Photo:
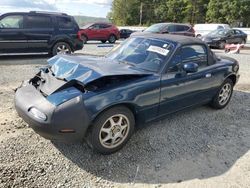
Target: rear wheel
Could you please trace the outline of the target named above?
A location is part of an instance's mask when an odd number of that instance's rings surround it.
[[[113,44],[114,43],[116,42],[116,38],[115,35],[110,35],[109,40],[108,38],[109,43]]]
[[[53,46],[52,53],[53,56],[60,54],[71,54],[72,52],[72,50],[69,44],[65,42],[59,42],[57,43]]]
[[[221,86],[219,90],[214,98],[211,103],[211,106],[216,109],[221,109],[227,106],[231,98],[233,91],[233,87],[234,85],[231,79],[226,79],[222,85]]]
[[[92,127],[88,137],[88,141],[92,148],[96,151],[103,154],[110,154],[122,148],[127,142],[133,133],[134,131],[134,125],[135,123],[134,116],[131,111],[127,108],[122,106],[118,106],[105,111],[98,117],[94,123],[93,127]]]
[[[102,43],[106,43],[106,40],[101,40]]]

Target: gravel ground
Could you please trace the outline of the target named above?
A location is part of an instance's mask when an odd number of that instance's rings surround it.
[[[189,187],[193,188],[208,187],[228,187],[232,188],[245,187],[250,187],[250,80],[250,50],[243,50],[241,54],[229,56],[239,59],[241,78],[235,89],[230,105],[223,110],[213,110],[206,106],[191,109],[168,116],[164,120],[152,123],[137,132],[123,149],[116,153],[108,156],[99,155],[91,151],[85,143],[73,144],[68,144],[53,142],[44,139],[35,133],[16,114],[13,104],[14,89],[20,85],[21,81],[30,78],[38,69],[42,65],[46,63],[47,56],[27,57],[5,57],[0,58],[0,155],[0,187],[130,187]],[[94,54],[103,54],[111,48],[96,48],[97,44],[93,43],[85,46],[83,50],[77,53]],[[216,52],[222,55],[221,51]]]

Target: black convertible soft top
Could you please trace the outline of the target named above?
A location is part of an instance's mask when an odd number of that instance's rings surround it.
[[[181,44],[186,44],[195,43],[204,44],[204,42],[198,38],[186,36],[177,35],[169,34],[161,34],[146,32],[137,32],[133,34],[132,37],[145,37],[159,39],[164,39],[166,40],[175,42]]]

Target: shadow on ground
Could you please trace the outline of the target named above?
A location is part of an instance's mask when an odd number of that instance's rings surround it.
[[[235,91],[231,102],[229,106],[222,110],[213,110],[206,106],[188,110],[184,112],[180,112],[169,116],[161,122],[154,122],[143,129],[137,131],[132,138],[124,148],[116,153],[106,156],[95,153],[84,144],[64,144],[55,142],[53,143],[63,155],[81,168],[81,169],[101,178],[110,181],[122,183],[170,183],[190,180],[195,179],[203,179],[222,175],[230,169],[238,159],[240,159],[250,148],[250,128],[249,124],[250,120],[250,93],[238,91]]]

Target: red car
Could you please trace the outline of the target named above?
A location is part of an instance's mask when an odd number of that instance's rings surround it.
[[[106,41],[109,41],[109,43],[113,43],[120,38],[120,34],[119,30],[115,25],[108,23],[90,23],[92,24],[88,24],[81,28],[80,33],[82,39],[85,43],[90,40],[98,40],[102,42],[102,43],[106,43]]]

